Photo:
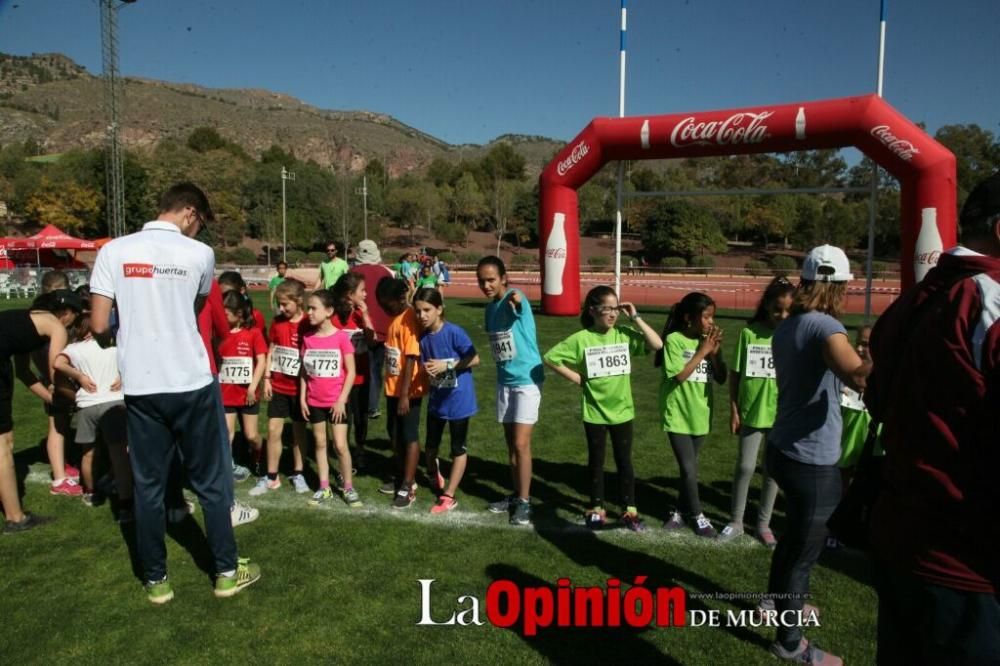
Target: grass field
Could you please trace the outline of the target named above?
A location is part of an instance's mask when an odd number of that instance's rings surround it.
[[[485,360],[475,373],[480,409],[470,431],[470,461],[455,513],[431,517],[431,493],[422,488],[415,506],[403,513],[389,510],[389,498],[375,492],[390,464],[383,418],[370,423],[375,469],[355,481],[367,508],[351,512],[344,504],[314,510],[288,488],[261,498],[247,498],[252,481],[237,485],[238,497],[261,510],[261,519],[236,531],[241,552],[261,563],[264,577],[257,585],[230,601],[213,598],[199,516],[168,532],[169,569],[176,599],[162,608],[148,603],[130,564],[130,531],[118,529],[108,506],[89,508],[78,501],[50,496],[44,483],[48,471],[39,448],[45,434],[45,418],[40,403],[19,386],[15,398],[15,452],[29,510],[57,518],[54,523],[21,535],[0,538],[0,663],[17,664],[69,659],[83,663],[547,663],[775,663],[766,650],[774,629],[743,627],[698,627],[631,630],[542,629],[533,639],[489,624],[482,608],[483,626],[417,626],[421,611],[419,579],[436,579],[432,607],[436,620],[450,616],[460,595],[473,595],[483,602],[490,582],[509,578],[523,585],[554,585],[557,578],[569,577],[575,585],[601,585],[614,576],[629,584],[636,575],[647,575],[649,585],[680,585],[693,594],[759,593],[766,588],[770,552],[747,536],[725,545],[664,533],[660,527],[677,497],[677,467],[656,416],[657,377],[648,360],[633,361],[633,386],[637,407],[634,451],[638,505],[651,530],[639,535],[616,528],[594,533],[581,526],[588,493],[586,454],[577,389],[549,372],[544,388],[541,419],[534,436],[535,527],[511,528],[504,517],[485,512],[486,504],[506,492],[510,479],[501,430],[493,419],[494,371],[482,327],[483,301],[448,303],[447,316],[469,332]],[[813,602],[822,607],[822,627],[807,629],[808,636],[850,663],[873,663],[876,602],[861,555],[829,551],[812,575]],[[728,410],[718,408],[701,463],[701,493],[707,514],[720,529],[727,517],[737,439],[728,434]],[[576,319],[535,317],[543,351],[578,328]],[[751,608],[753,600],[691,599],[688,608],[729,610]],[[744,314],[724,313],[715,320],[725,328],[728,360]],[[783,501],[780,497],[773,525],[780,538],[783,524]],[[616,485],[609,455],[607,487],[612,502]],[[759,478],[752,489],[747,517],[755,515]],[[662,326],[663,312],[646,314],[654,329]],[[726,406],[726,387],[717,387],[716,405]],[[24,302],[4,301],[0,308],[23,306]]]

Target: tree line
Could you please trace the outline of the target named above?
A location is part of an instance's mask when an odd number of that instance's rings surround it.
[[[247,235],[275,248],[281,247],[281,167],[295,173],[295,180],[287,182],[286,210],[288,247],[303,253],[320,249],[328,240],[359,239],[364,235],[360,185],[367,180],[368,235],[378,241],[389,226],[403,230],[413,243],[429,236],[458,249],[472,230],[492,232],[496,241],[527,248],[536,247],[538,186],[527,174],[536,173],[544,164],[529,165],[508,143],[498,142],[478,159],[453,161],[437,157],[422,170],[393,178],[382,160],[370,159],[363,173],[340,171],[301,159],[282,147],[272,146],[256,158],[208,127],[193,130],[185,141],[165,140],[149,151],[125,151],[124,162],[126,222],[130,231],[154,217],[157,195],[178,180],[192,180],[209,192],[218,221],[206,229],[204,239],[223,254],[241,252],[245,260],[253,257],[241,244]],[[625,230],[642,240],[643,252],[652,263],[675,256],[689,260],[726,250],[727,241],[744,241],[759,247],[805,248],[826,242],[853,249],[866,246],[869,198],[866,192],[819,195],[714,196],[693,198],[626,198],[624,209]],[[99,149],[74,151],[41,159],[34,139],[0,147],[0,200],[7,202],[9,216],[37,224],[52,223],[70,233],[92,238],[107,235],[104,153]],[[868,186],[872,165],[866,157],[850,168],[839,151],[818,151],[678,160],[652,165],[640,162],[626,164],[626,192],[683,191],[713,189]],[[1000,142],[993,132],[973,124],[943,126],[934,136],[957,155],[959,205],[974,184],[1000,166]],[[579,191],[581,233],[610,233],[615,217],[617,167],[609,164]],[[876,252],[893,258],[899,247],[898,183],[882,171],[876,211]]]

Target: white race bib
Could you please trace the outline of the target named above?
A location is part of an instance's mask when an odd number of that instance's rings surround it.
[[[389,375],[395,376],[399,376],[402,370],[401,363],[402,357],[401,350],[394,347],[386,346],[385,348],[387,364],[387,371]]]
[[[351,330],[351,341],[356,355],[367,353],[367,346],[364,329]]]
[[[300,371],[301,361],[300,355],[297,349],[290,347],[276,345],[272,350],[270,371],[289,376],[298,376]]]
[[[774,361],[771,346],[762,344],[749,344],[746,349],[746,376],[750,378],[767,378],[772,379],[776,377],[774,366]]]
[[[585,352],[587,379],[631,374],[631,370],[629,348],[627,343],[616,344],[594,347],[586,347]]]
[[[492,353],[496,362],[505,362],[513,360],[516,355],[516,351],[513,334],[511,330],[504,330],[506,331],[490,332],[489,336]]]
[[[335,378],[341,376],[342,361],[340,349],[307,349],[304,354],[303,363],[307,373],[310,377],[325,378]]]
[[[252,369],[253,359],[250,357],[223,357],[222,362],[219,368],[219,382],[223,384],[250,384],[252,377]]]
[[[429,383],[433,388],[448,389],[452,389],[457,388],[457,372],[453,369],[441,373],[434,377],[428,373]],[[443,361],[457,363],[458,359],[439,359]]]
[[[842,389],[840,403],[842,407],[858,411],[864,411],[866,408],[862,400],[861,394],[845,386]]]
[[[709,383],[711,374],[708,358],[702,360],[687,379],[688,382],[703,383]],[[693,350],[683,350],[683,356],[686,365],[697,353]]]

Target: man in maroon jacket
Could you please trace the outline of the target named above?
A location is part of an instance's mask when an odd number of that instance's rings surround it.
[[[874,368],[864,398],[874,418],[883,423],[883,487],[872,516],[872,539],[876,559],[879,597],[878,656],[879,664],[915,664],[1000,663],[1000,480],[1000,238],[1000,172],[978,185],[970,194],[960,215],[960,246],[947,251],[920,284],[906,291],[878,321],[870,339]]]

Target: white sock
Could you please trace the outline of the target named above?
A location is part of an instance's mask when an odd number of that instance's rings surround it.
[[[220,577],[224,577],[231,578],[235,576],[236,572],[236,569],[220,573]]]

